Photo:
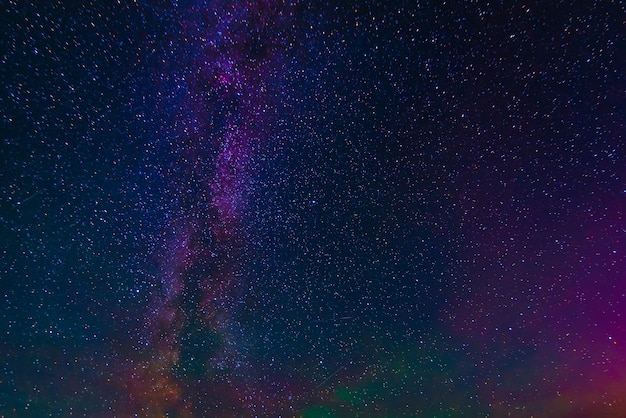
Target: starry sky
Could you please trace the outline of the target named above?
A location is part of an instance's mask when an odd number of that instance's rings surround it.
[[[625,133],[626,7],[621,1],[517,2],[227,0],[35,1],[7,0],[0,9],[0,417],[591,417],[626,417],[626,148]]]

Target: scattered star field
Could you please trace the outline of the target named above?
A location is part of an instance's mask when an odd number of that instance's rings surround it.
[[[0,297],[0,417],[626,417],[626,150],[625,132],[626,8],[623,2],[466,2],[243,0],[145,0],[106,2],[31,2],[10,0],[0,7]]]

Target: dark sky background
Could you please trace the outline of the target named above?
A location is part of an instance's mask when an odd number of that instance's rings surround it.
[[[6,417],[505,417],[620,417],[626,415],[626,218],[625,109],[626,31],[622,1],[577,2],[357,2],[239,1],[30,2],[10,0],[0,8],[0,416]]]

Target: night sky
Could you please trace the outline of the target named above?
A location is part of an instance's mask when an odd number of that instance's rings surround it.
[[[6,1],[0,10],[0,417],[580,417],[626,417],[626,81],[626,6],[622,1],[558,2],[302,1],[249,0]]]

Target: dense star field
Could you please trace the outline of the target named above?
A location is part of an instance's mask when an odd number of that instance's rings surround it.
[[[621,1],[496,3],[490,2],[203,0],[68,1],[40,2],[9,0],[0,9],[0,417],[626,417],[626,149],[625,133],[626,7]]]

